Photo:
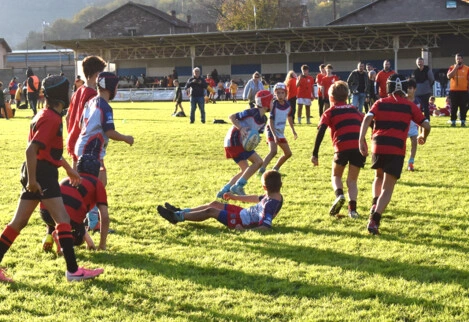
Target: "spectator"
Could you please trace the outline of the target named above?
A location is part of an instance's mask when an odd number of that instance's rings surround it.
[[[356,69],[351,72],[347,80],[348,85],[352,94],[352,105],[356,107],[360,112],[363,112],[363,108],[368,91],[369,81],[367,72],[365,70],[365,65],[363,62],[359,62]]]
[[[213,69],[210,75],[213,80],[214,80],[214,81],[216,85],[219,81],[219,77],[217,69]]]
[[[391,69],[391,64],[390,60],[384,60],[383,65],[383,70],[379,71],[377,75],[375,80],[378,91],[379,98],[383,98],[387,97],[386,83],[389,77],[395,73],[396,72]]]
[[[319,72],[316,76],[316,83],[318,86],[318,97],[319,115],[321,116],[324,110],[324,97],[326,93],[324,91],[322,83],[322,79],[326,76],[325,64],[321,64],[319,67]]]
[[[248,100],[250,108],[254,108],[255,106],[255,96],[257,92],[263,90],[264,88],[261,80],[261,76],[259,72],[256,71],[252,76],[252,80],[251,78],[246,84],[244,88],[243,96],[243,100]]]
[[[466,117],[467,111],[467,107],[469,100],[469,95],[468,91],[469,87],[469,67],[466,65],[464,65],[463,56],[458,53],[455,56],[455,64],[448,69],[447,77],[450,81],[450,91],[449,95],[451,102],[451,126],[455,127],[458,109],[459,107],[460,115],[461,127],[465,127]]]
[[[412,78],[416,79],[417,87],[415,95],[421,102],[421,107],[422,111],[427,119],[430,120],[430,116],[429,105],[428,106],[429,99],[433,92],[433,88],[432,87],[435,80],[432,70],[427,66],[424,65],[424,58],[420,57],[416,59],[416,63],[418,67],[413,71]]]
[[[216,103],[215,98],[216,85],[215,81],[210,74],[207,74],[207,76],[205,80],[208,86],[207,89],[208,93],[209,101],[213,103]]]
[[[219,81],[217,85],[217,100],[219,101],[224,99],[225,93],[225,87],[223,82],[221,81]]]
[[[4,110],[4,115],[6,120],[8,120],[8,114],[5,102],[5,97],[3,91],[3,84],[4,83],[0,82],[0,114],[2,109]]]
[[[16,104],[17,108],[20,108],[22,100],[22,83],[18,83],[17,85],[17,89],[14,97],[16,101]]]
[[[18,82],[16,81],[16,77],[13,77],[9,84],[8,88],[10,95],[10,103],[12,104],[15,102],[15,98],[16,92],[18,88]]]
[[[366,114],[376,100],[376,91],[375,86],[376,72],[371,64],[367,64],[368,80],[368,92],[365,101],[364,108]]]
[[[31,68],[28,68],[26,72],[27,80],[27,98],[34,115],[38,114],[37,113],[37,104],[39,93],[40,85],[40,81],[38,77],[36,76]]]
[[[204,79],[200,77],[200,72],[201,74],[200,68],[197,67],[193,69],[193,77],[189,78],[186,84],[185,89],[187,91],[187,95],[190,96],[191,109],[190,118],[190,123],[193,124],[195,120],[195,112],[198,105],[201,113],[201,122],[205,124],[205,107],[204,92],[208,86]]]
[[[297,77],[296,73],[292,70],[290,70],[287,74],[285,81],[284,81],[287,88],[287,100],[291,107],[292,123],[296,122],[295,121],[296,108],[297,96],[297,89],[296,85]]]
[[[324,111],[328,109],[330,106],[329,89],[332,85],[333,84],[340,79],[337,75],[332,74],[333,68],[334,67],[330,64],[329,64],[325,66],[326,74],[322,79],[322,82],[324,102]],[[322,116],[322,112],[320,109],[320,116]]]
[[[311,119],[310,110],[311,103],[314,99],[314,78],[309,75],[309,68],[306,64],[301,66],[302,73],[297,79],[297,92],[298,114],[298,123],[301,124],[302,112],[303,105],[305,106],[306,112],[307,124],[311,124],[310,117]]]
[[[433,115],[436,116],[451,116],[451,102],[449,97],[446,97],[446,104],[444,108],[436,108],[438,109],[434,111]]]
[[[78,90],[77,89],[83,85],[84,85],[85,82],[82,80],[80,75],[77,75],[73,86],[73,90],[74,92]]]
[[[238,86],[234,80],[231,80],[230,83],[229,89],[231,98],[234,104],[235,103],[237,102],[237,97]]]
[[[439,113],[437,111],[439,110],[435,103],[435,98],[434,96],[430,96],[428,103],[429,109],[429,111],[431,115],[435,115],[435,113]]]

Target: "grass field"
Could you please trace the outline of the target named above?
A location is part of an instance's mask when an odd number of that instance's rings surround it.
[[[108,251],[91,252],[81,247],[76,249],[79,263],[92,267],[104,267],[105,273],[95,280],[78,283],[67,283],[64,276],[65,264],[63,259],[42,251],[41,243],[45,230],[37,211],[1,263],[15,280],[15,284],[0,284],[0,321],[326,321],[469,321],[469,226],[467,218],[469,184],[467,180],[468,155],[466,151],[468,130],[448,127],[447,118],[432,118],[432,131],[426,144],[418,149],[414,173],[404,172],[381,223],[381,236],[371,236],[366,232],[367,213],[371,204],[371,184],[374,173],[369,167],[370,157],[359,178],[358,219],[333,219],[327,214],[334,195],[330,183],[332,148],[328,133],[320,150],[319,167],[313,168],[310,158],[316,132],[315,125],[297,125],[298,140],[293,141],[287,128],[294,157],[282,167],[284,206],[269,232],[230,231],[214,220],[200,223],[182,223],[174,227],[158,216],[155,207],[167,201],[185,208],[212,201],[216,193],[237,170],[237,165],[224,157],[223,140],[229,124],[211,124],[213,119],[227,119],[228,115],[247,107],[244,102],[207,105],[207,124],[201,124],[199,111],[195,123],[190,126],[188,118],[171,118],[173,103],[113,103],[117,131],[136,137],[132,148],[121,142],[110,142],[105,160],[108,171],[108,194],[112,228],[117,231],[108,238]],[[0,118],[0,189],[0,230],[9,222],[15,210],[20,189],[19,168],[24,159],[30,111],[18,111],[17,117],[9,121]],[[262,193],[260,182],[256,176],[245,186],[248,193]],[[261,144],[257,150],[262,157],[267,154],[267,145]],[[189,103],[184,101],[185,110],[189,112]],[[316,107],[313,122],[318,122]]]

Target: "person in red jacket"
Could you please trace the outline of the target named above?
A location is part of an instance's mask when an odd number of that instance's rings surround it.
[[[306,65],[302,65],[301,70],[302,70],[302,74],[298,76],[297,81],[297,95],[298,113],[297,115],[298,119],[298,123],[301,124],[303,104],[306,110],[306,114],[307,124],[311,124],[310,118],[311,118],[310,108],[311,104],[315,97],[314,94],[314,86],[315,82],[313,77],[309,75],[309,67]]]
[[[391,64],[390,60],[385,60],[383,63],[383,70],[382,70],[377,74],[375,82],[378,90],[378,94],[379,98],[384,98],[388,96],[387,93],[386,84],[388,79],[391,75],[395,74],[395,71],[391,69]]]

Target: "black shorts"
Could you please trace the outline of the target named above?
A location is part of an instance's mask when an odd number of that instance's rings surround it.
[[[70,220],[70,224],[72,228],[72,233],[74,241],[74,245],[77,246],[82,245],[84,241],[84,236],[86,232],[85,224],[83,223],[78,223],[74,221]],[[56,224],[50,215],[50,214],[47,209],[40,209],[40,213],[41,217],[45,223],[49,226],[55,227]]]
[[[39,193],[33,193],[26,190],[26,187],[28,180],[26,162],[24,162],[21,171],[21,183],[23,187],[22,192],[20,198],[23,200],[36,200],[49,199],[59,197],[61,197],[61,193],[59,184],[58,179],[58,171],[57,167],[46,161],[38,160],[36,170],[36,179],[42,189],[43,193],[42,197]]]
[[[362,155],[358,149],[354,149],[352,150],[348,150],[334,153],[334,162],[344,167],[349,163],[354,166],[361,168],[363,168],[365,164],[366,159],[367,158]]]
[[[383,172],[395,176],[398,180],[402,172],[405,156],[389,154],[390,155],[384,154],[372,154],[372,164],[371,169],[383,169]]]

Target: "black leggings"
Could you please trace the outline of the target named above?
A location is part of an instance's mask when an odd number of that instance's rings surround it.
[[[450,91],[451,109],[451,121],[456,121],[458,108],[459,106],[460,114],[460,120],[465,122],[466,118],[467,112],[467,107],[469,100],[469,93],[466,91]]]

